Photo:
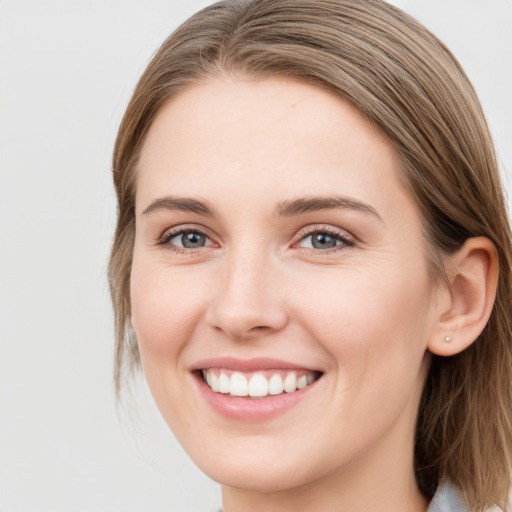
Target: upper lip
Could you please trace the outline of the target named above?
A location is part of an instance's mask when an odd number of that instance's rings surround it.
[[[271,358],[258,357],[258,358],[243,359],[227,356],[204,359],[199,361],[193,365],[192,370],[205,370],[211,368],[223,368],[237,371],[248,372],[261,370],[282,369],[307,370],[314,371],[321,371],[302,364]]]

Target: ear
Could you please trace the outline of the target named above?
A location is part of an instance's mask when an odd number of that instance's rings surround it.
[[[489,319],[495,301],[499,270],[497,250],[494,245],[487,237],[475,237],[467,240],[461,248],[447,259],[446,268],[448,283],[439,285],[436,306],[436,324],[428,343],[428,348],[432,353],[442,356],[449,356],[459,353],[472,344],[482,332]]]

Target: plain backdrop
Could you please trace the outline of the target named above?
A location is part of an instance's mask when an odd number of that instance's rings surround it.
[[[211,512],[221,504],[219,487],[193,466],[160,417],[144,384],[139,385],[137,408],[117,415],[112,382],[113,339],[112,316],[106,279],[107,258],[115,220],[115,205],[110,173],[110,159],[116,130],[136,81],[159,44],[183,19],[210,2],[193,0],[0,0],[0,512]],[[418,18],[446,42],[466,69],[479,94],[495,138],[507,188],[511,191],[512,151],[512,0],[398,0],[393,2]]]

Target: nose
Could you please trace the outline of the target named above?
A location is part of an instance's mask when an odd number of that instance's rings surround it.
[[[252,258],[246,255],[226,261],[225,266],[214,281],[215,290],[206,312],[206,321],[209,326],[233,339],[243,341],[268,335],[283,329],[288,321],[288,316],[283,292],[283,288],[279,282],[277,269],[273,268],[267,258]]]

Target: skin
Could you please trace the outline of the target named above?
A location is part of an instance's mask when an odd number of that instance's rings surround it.
[[[224,511],[425,511],[428,505],[417,489],[413,470],[414,427],[421,391],[429,364],[428,344],[440,336],[439,308],[446,303],[429,282],[420,211],[398,177],[396,158],[388,141],[343,99],[316,87],[285,79],[247,80],[218,77],[187,88],[163,107],[150,128],[138,165],[136,205],[136,234],[131,281],[132,321],[150,389],[166,421],[199,468],[222,484]],[[199,392],[190,368],[200,359],[220,356],[271,357],[322,370],[323,375],[308,395],[292,408],[266,421],[244,422],[223,417],[210,408]],[[331,208],[284,216],[276,215],[276,206],[285,201],[303,198],[345,196],[369,208]],[[212,206],[217,216],[162,207],[143,213],[154,201],[167,196],[192,198]],[[182,227],[206,233],[205,245],[196,249],[180,248]],[[342,238],[333,249],[313,248],[311,233],[327,230]],[[172,227],[175,238],[159,244]]]

